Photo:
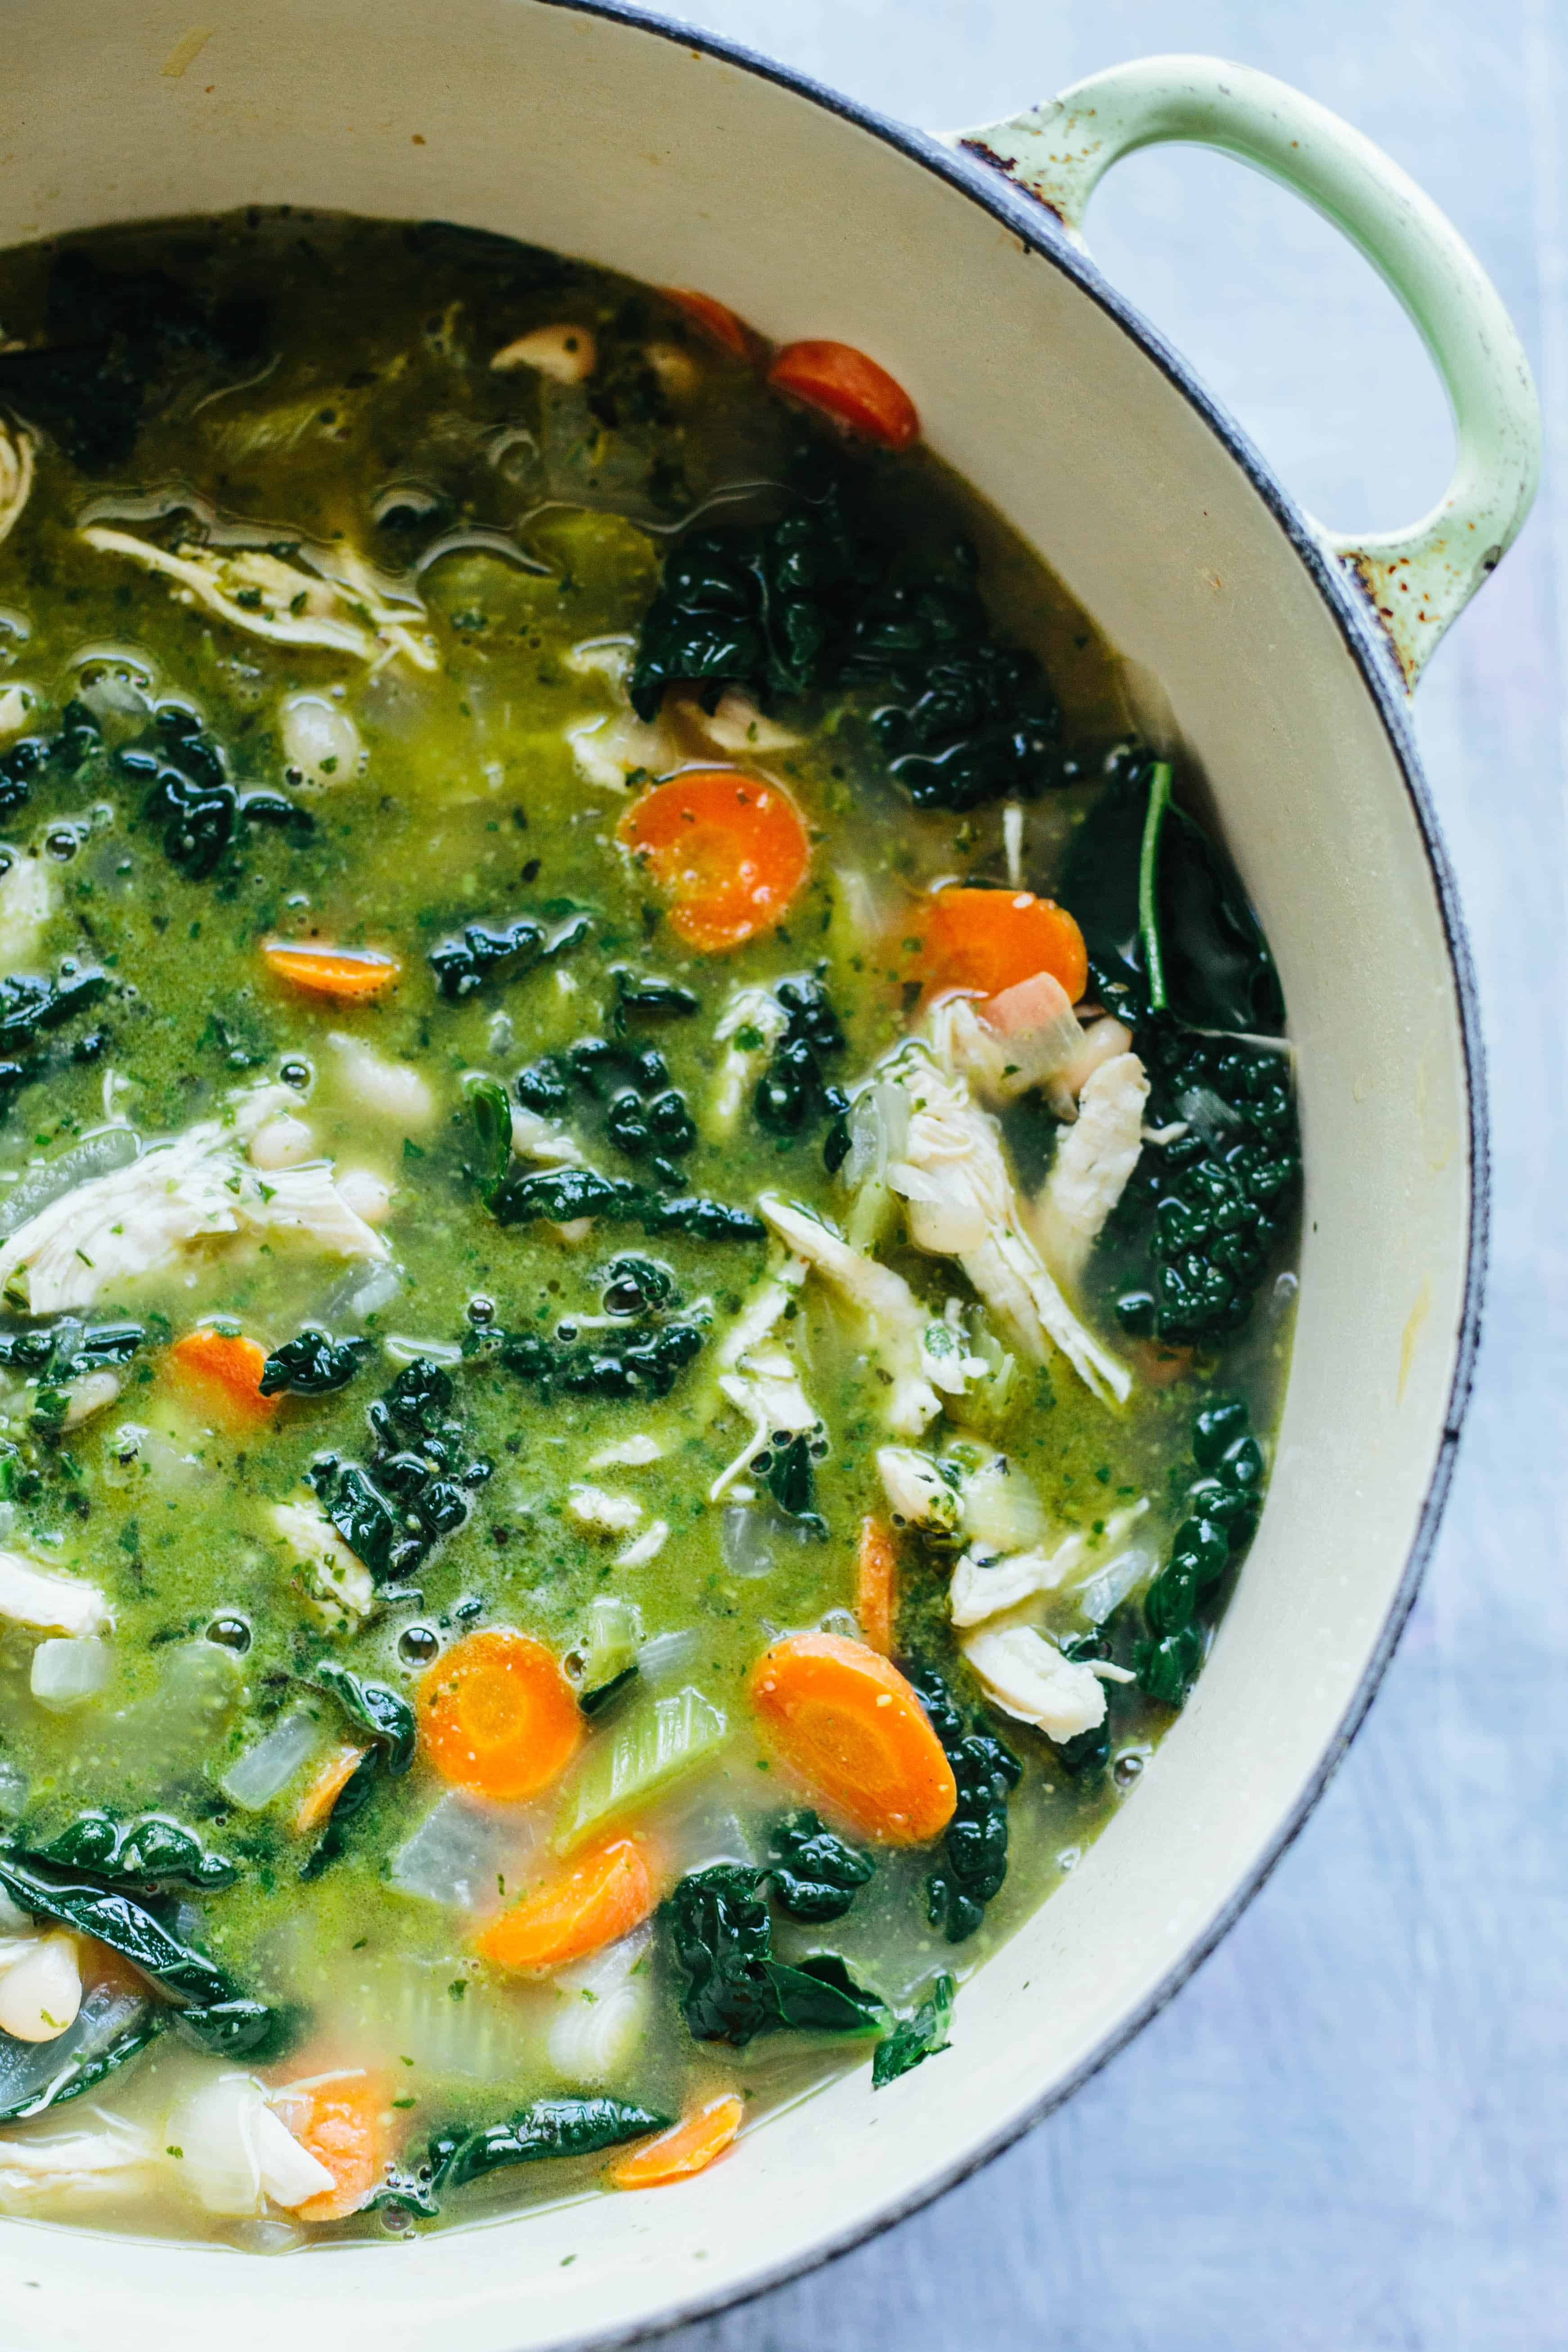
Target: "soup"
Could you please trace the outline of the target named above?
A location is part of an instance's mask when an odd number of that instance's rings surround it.
[[[962,2032],[962,1980],[1060,1881],[1138,1782],[1191,1685],[1257,1523],[1289,1349],[1300,1154],[1279,978],[1232,866],[1171,760],[1141,740],[1115,655],[1038,561],[930,455],[902,388],[842,344],[767,346],[727,310],[490,236],[278,211],[40,246],[2,262],[0,701],[0,2206],[264,2250],[429,2230],[522,2198],[671,2185],[743,2147],[772,2105],[849,2066],[879,2097]]]

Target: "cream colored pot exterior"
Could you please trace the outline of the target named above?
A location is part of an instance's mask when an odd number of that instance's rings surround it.
[[[1062,1889],[962,1995],[953,2054],[873,2097],[864,2067],[745,2137],[731,2159],[680,2190],[574,2203],[401,2247],[335,2249],[277,2260],[0,2223],[0,2307],[7,2352],[294,2351],[519,2352],[651,2327],[785,2274],[923,2200],[1070,2089],[1154,2008],[1223,1929],[1298,1823],[1353,1727],[1404,1614],[1443,1489],[1475,1328],[1478,1081],[1460,942],[1402,723],[1398,688],[1342,575],[1180,373],[1097,283],[1038,210],[997,180],[734,60],[647,27],[528,0],[203,0],[198,53],[163,0],[38,0],[11,14],[0,156],[0,246],[106,221],[285,201],[391,216],[445,216],[564,248],[649,279],[705,287],[775,336],[837,335],[868,348],[910,388],[936,448],[1014,519],[1122,649],[1163,681],[1278,951],[1298,1042],[1309,1182],[1299,1337],[1273,1486],[1261,1531],[1194,1698],[1131,1802]]]

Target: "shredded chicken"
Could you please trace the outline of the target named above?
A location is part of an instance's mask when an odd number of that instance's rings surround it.
[[[1059,1133],[1051,1168],[1036,1202],[1036,1230],[1047,1259],[1069,1281],[1079,1277],[1094,1244],[1129,1181],[1141,1154],[1143,1109],[1151,1088],[1142,1060],[1132,1053],[1122,1053],[1099,1066],[1082,1088],[1076,1124]]]
[[[755,1204],[767,1223],[867,1318],[881,1369],[889,1377],[888,1420],[896,1435],[917,1437],[941,1409],[935,1385],[953,1387],[952,1361],[928,1354],[924,1342],[930,1318],[902,1276],[851,1246],[816,1215],[774,1195],[763,1194]]]
[[[1133,1526],[1150,1508],[1147,1497],[1108,1517],[1099,1537],[1074,1530],[1051,1541],[1046,1532],[1026,1549],[1011,1550],[982,1538],[974,1542],[955,1565],[950,1589],[950,1614],[954,1626],[968,1627],[1015,1611],[1042,1593],[1056,1591],[1088,1566],[1085,1586],[1104,1576],[1126,1555],[1126,1540]]]
[[[32,437],[24,428],[0,424],[0,543],[9,536],[28,502],[35,475],[35,451]]]
[[[770,989],[753,986],[734,991],[715,1027],[715,1041],[728,1048],[719,1068],[704,1120],[709,1136],[721,1140],[732,1132],[749,1092],[755,1086],[773,1049],[787,1026],[788,1015]]]
[[[304,1597],[324,1627],[331,1632],[355,1631],[373,1614],[376,1604],[375,1587],[371,1574],[313,1501],[277,1504],[269,1511],[273,1528],[291,1555]]]
[[[173,581],[190,596],[237,629],[271,642],[337,651],[376,665],[398,654],[421,669],[435,670],[439,663],[431,638],[415,632],[424,608],[394,605],[369,565],[350,551],[337,550],[319,560],[331,570],[310,571],[258,548],[214,548],[184,541],[174,551],[106,525],[88,525],[79,534],[95,551],[121,555]]]
[[[71,2111],[92,2117],[97,2128],[76,2128],[37,2136],[9,2133],[0,2144],[0,2200],[11,2205],[36,2197],[114,2195],[151,2176],[163,2162],[161,2142],[145,2128],[97,2107]]]
[[[336,1186],[332,1164],[326,1160],[260,1173],[240,1153],[281,1104],[297,1099],[287,1087],[256,1088],[226,1120],[202,1121],[179,1137],[152,1145],[129,1165],[78,1185],[26,1221],[0,1248],[0,1295],[35,1316],[79,1309],[173,1261],[195,1242],[241,1234],[296,1233],[317,1248],[347,1258],[384,1258],[388,1247]]]
[[[1100,1726],[1106,1714],[1103,1680],[1131,1681],[1129,1670],[1097,1662],[1088,1664],[1069,1662],[1046,1636],[1029,1625],[970,1633],[961,1643],[963,1654],[978,1675],[991,1702],[1017,1719],[1035,1724],[1053,1740],[1065,1741]]]
[[[683,730],[703,748],[742,761],[797,747],[803,739],[797,733],[763,715],[751,699],[732,688],[724,693],[711,714],[692,698],[680,698],[675,710]]]
[[[546,1165],[563,1165],[582,1160],[581,1149],[569,1133],[541,1114],[519,1106],[511,1109],[511,1149],[516,1157]]]
[[[20,1555],[8,1551],[0,1551],[0,1619],[46,1631],[79,1635],[97,1633],[111,1622],[111,1610],[100,1590],[84,1581],[48,1574]]]
[[[1035,1088],[1043,1088],[1054,1115],[1068,1123],[1077,1117],[1079,1096],[1089,1076],[1106,1061],[1131,1049],[1131,1034],[1121,1023],[1106,1016],[1082,1026],[1063,988],[1050,974],[1041,972],[982,1003],[958,994],[938,999],[928,1016],[928,1028],[933,1055],[947,1075],[964,1076],[985,1101],[1005,1104]]]
[[[571,1517],[584,1530],[597,1534],[629,1534],[643,1517],[642,1506],[632,1496],[616,1495],[584,1483],[570,1486],[566,1507]]]
[[[942,1540],[956,1535],[962,1516],[958,1495],[942,1475],[934,1457],[910,1447],[888,1446],[879,1450],[875,1462],[895,1524],[908,1526]]]
[[[747,1443],[710,1486],[710,1501],[718,1501],[741,1477],[776,1434],[789,1436],[809,1433],[819,1426],[821,1418],[805,1394],[795,1358],[774,1336],[776,1327],[797,1298],[808,1268],[803,1255],[791,1255],[760,1288],[715,1350],[719,1389],[736,1412],[752,1423]]]
[[[945,1076],[922,1044],[909,1040],[884,1070],[909,1096],[910,1113],[903,1157],[887,1169],[888,1182],[909,1204],[910,1234],[917,1248],[956,1257],[995,1318],[1031,1361],[1044,1362],[1048,1342],[1056,1346],[1095,1394],[1124,1400],[1131,1391],[1131,1375],[1075,1318],[1026,1231],[995,1120],[973,1101],[965,1082]]]

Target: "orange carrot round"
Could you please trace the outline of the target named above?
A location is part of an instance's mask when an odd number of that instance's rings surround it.
[[[647,868],[670,902],[670,925],[683,940],[704,952],[721,952],[771,929],[782,919],[806,875],[811,849],[805,821],[782,788],[731,770],[692,770],[651,788],[626,813],[617,837]]]
[[[856,1614],[869,1647],[885,1657],[892,1649],[896,1597],[897,1554],[890,1528],[869,1515],[862,1520],[858,1548]]]
[[[707,339],[736,358],[746,359],[753,349],[755,338],[736,313],[716,299],[698,290],[667,286],[663,290],[666,296]]]
[[[264,961],[275,974],[297,990],[339,1001],[367,1000],[383,994],[398,978],[401,969],[398,958],[380,950],[270,940],[263,945]]]
[[[767,374],[770,386],[815,408],[854,433],[893,449],[906,448],[920,437],[919,412],[900,384],[877,362],[854,347],[834,341],[806,340],[786,344],[776,355]]]
[[[744,2109],[742,2098],[731,2092],[713,2097],[687,2114],[679,2122],[653,2139],[640,2144],[610,2166],[606,2177],[613,2187],[628,2189],[650,2188],[689,2178],[706,2168],[727,2150],[737,2134]]]
[[[893,1665],[864,1643],[821,1632],[783,1637],[766,1651],[752,1670],[749,1691],[767,1741],[820,1798],[866,1834],[893,1844],[917,1844],[931,1840],[946,1826],[956,1807],[956,1787],[949,1761],[911,1685]]]
[[[278,2095],[280,2113],[293,2137],[333,2175],[335,2186],[310,2198],[295,2210],[302,2220],[314,2222],[338,2221],[360,2210],[382,2183],[394,2148],[390,2085],[384,2075],[353,2068],[283,2087]]]
[[[297,1806],[293,1821],[295,1833],[305,1834],[320,1826],[331,1812],[334,1802],[369,1750],[364,1747],[342,1742],[333,1747],[321,1759]]]
[[[258,1425],[271,1420],[278,1401],[260,1394],[259,1384],[268,1352],[253,1339],[203,1328],[182,1336],[170,1349],[170,1362],[183,1386],[199,1392],[204,1402],[236,1426]]]
[[[520,1971],[547,1970],[590,1954],[630,1933],[650,1915],[655,1898],[647,1860],[641,1847],[628,1836],[597,1844],[569,1867],[513,1906],[474,1940],[479,1954],[499,1967]]]
[[[584,1722],[574,1692],[553,1654],[540,1642],[511,1629],[489,1627],[471,1632],[428,1668],[419,1685],[417,1697],[424,1751],[442,1778],[479,1796],[515,1801],[533,1794],[552,1782],[571,1761],[584,1736]]]
[[[954,887],[937,892],[905,926],[905,952],[929,996],[957,988],[993,997],[1043,971],[1057,980],[1073,1003],[1083,996],[1089,974],[1083,936],[1073,915],[1051,900],[1028,893]]]

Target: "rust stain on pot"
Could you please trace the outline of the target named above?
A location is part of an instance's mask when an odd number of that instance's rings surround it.
[[[1019,171],[1016,163],[1005,157],[978,138],[964,138],[959,142],[962,152],[972,155],[1002,176],[1057,220],[1065,230],[1070,226],[1061,208],[1042,194],[1039,188]]]

